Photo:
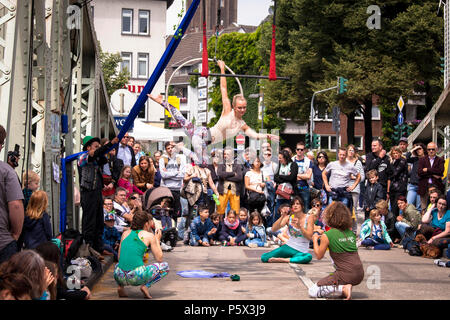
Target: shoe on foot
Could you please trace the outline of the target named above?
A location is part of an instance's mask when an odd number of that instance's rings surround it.
[[[265,242],[264,245],[264,247],[269,247],[269,243],[267,242]]]
[[[434,262],[437,266],[444,267],[448,266],[446,265],[448,264],[444,261],[440,259],[435,259]]]
[[[247,245],[249,246],[247,247],[253,248],[257,248],[258,247],[257,243],[251,243]]]
[[[163,242],[160,243],[160,244],[162,251],[166,251],[168,252],[174,249],[172,247],[168,245]]]

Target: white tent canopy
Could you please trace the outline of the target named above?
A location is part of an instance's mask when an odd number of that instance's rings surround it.
[[[133,130],[128,133],[137,140],[144,141],[173,141],[175,137],[186,136],[182,131],[160,128],[151,125],[139,119],[135,119],[134,124]]]

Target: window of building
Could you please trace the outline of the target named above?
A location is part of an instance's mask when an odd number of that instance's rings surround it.
[[[320,138],[320,149],[331,150],[336,150],[337,146],[336,141],[336,137],[335,135],[329,136],[325,135],[321,135]]]
[[[122,9],[122,33],[125,34],[132,34],[133,30],[132,31],[133,23],[133,9]]]
[[[146,10],[139,10],[139,34],[142,35],[149,35],[150,17],[150,11]]]
[[[148,65],[149,55],[146,53],[138,53],[138,77],[141,78],[147,78],[148,76]]]
[[[128,52],[122,52],[121,55],[122,60],[121,65],[121,71],[123,71],[126,69],[129,73],[131,77],[132,71],[132,53]]]
[[[355,136],[354,139],[354,143],[353,143],[356,149],[359,150],[363,150],[363,137],[361,136]]]

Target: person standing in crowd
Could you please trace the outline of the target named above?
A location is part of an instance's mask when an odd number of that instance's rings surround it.
[[[135,154],[135,159],[136,163],[140,163],[139,162],[140,157],[144,156],[145,154],[142,150],[142,146],[140,142],[135,142],[133,146],[133,150]]]
[[[292,161],[292,157],[287,150],[283,150],[279,152],[278,158],[279,162],[278,169],[274,176],[274,180],[276,184],[276,189],[281,188],[285,193],[289,190],[292,191],[289,198],[281,196],[280,194],[277,194],[275,202],[275,207],[270,218],[267,221],[267,227],[271,227],[280,217],[278,209],[282,204],[286,203],[290,203],[293,196],[295,192],[295,188],[297,181],[298,167],[296,163]]]
[[[348,161],[355,166],[357,170],[361,177],[360,181],[354,190],[351,192],[353,200],[353,207],[355,211],[358,209],[359,199],[361,191],[360,185],[364,184],[365,182],[365,175],[364,168],[362,162],[359,158],[359,155],[357,154],[355,146],[351,144],[347,146],[347,161]],[[356,180],[356,176],[355,175],[351,175],[351,180]]]
[[[416,209],[414,205],[408,204],[405,196],[402,195],[397,198],[397,204],[401,214],[397,217],[397,221],[394,225],[402,238],[407,228],[411,228],[416,231],[422,219],[420,212]],[[395,244],[399,241],[394,241]]]
[[[173,214],[172,218],[176,221],[178,216],[181,214],[180,193],[181,188],[183,179],[185,175],[186,168],[185,163],[174,151],[173,142],[166,142],[165,145],[166,154],[162,155],[159,161],[159,166],[162,179],[161,180],[161,186],[164,186],[170,189],[173,197]]]
[[[391,167],[389,158],[386,153],[386,150],[383,149],[383,145],[381,139],[373,139],[371,146],[372,152],[366,154],[365,168],[364,169],[366,175],[368,171],[373,169],[377,169],[379,179],[378,181],[383,187],[384,194],[387,194],[387,182],[391,171]]]
[[[33,192],[34,192],[39,189],[40,181],[40,177],[38,174],[31,170],[28,171],[23,173],[22,180],[24,199],[24,209],[26,210],[28,203]]]
[[[408,179],[408,169],[406,160],[402,153],[401,149],[395,145],[391,150],[391,174],[388,179],[387,197],[390,201],[392,211],[395,217],[399,216],[399,211],[397,205],[397,198],[400,196],[406,196]]]
[[[120,174],[122,170],[124,165],[123,160],[118,158],[116,154],[117,149],[113,148],[106,154],[107,162],[103,167],[103,176],[104,180],[108,180],[112,183],[112,187],[113,188],[109,187],[109,195],[113,195],[115,191],[115,187],[120,177]],[[103,146],[108,143],[108,139],[104,138],[101,144]]]
[[[135,138],[131,136],[128,136],[128,138],[127,145],[131,147],[132,149],[134,146],[135,142]]]
[[[224,156],[224,164],[219,164],[218,168],[219,184],[218,182],[219,201],[220,203],[217,208],[217,213],[221,214],[221,219],[222,221],[228,204],[229,203],[232,210],[239,213],[240,205],[240,195],[241,185],[243,182],[243,172],[242,165],[234,162],[233,155],[233,150],[230,148],[225,148],[223,158]]]
[[[103,230],[103,199],[102,195],[103,181],[101,169],[107,162],[105,155],[108,150],[115,144],[119,142],[117,136],[110,142],[100,148],[100,139],[95,137],[87,136],[83,140],[83,151],[88,151],[80,156],[78,160],[79,179],[80,183],[81,206],[83,210],[82,221],[82,232],[84,240],[94,249],[99,252],[102,252],[103,244],[102,238]]]
[[[219,181],[218,173],[218,169],[219,165],[223,160],[222,150],[216,149],[211,152],[212,162],[210,165],[209,163],[207,167],[211,173],[211,177],[214,184],[217,189]],[[209,211],[210,215],[216,212],[216,205],[215,201],[210,201]],[[208,188],[208,196],[212,196],[213,192],[212,188]]]
[[[365,189],[364,200],[363,208],[365,216],[365,220],[369,219],[370,212],[375,209],[378,202],[385,199],[385,195],[383,191],[383,187],[378,183],[378,171],[374,169],[367,172],[368,183]]]
[[[133,182],[136,187],[143,192],[154,187],[155,169],[152,162],[149,157],[144,155],[140,158],[138,162],[139,164],[132,168],[132,174]]]
[[[249,212],[258,211],[260,214],[264,206],[266,201],[265,190],[266,185],[264,175],[261,169],[262,163],[258,157],[254,157],[254,158],[250,160],[251,169],[246,173],[244,179],[245,187],[248,193],[249,207]]]
[[[132,147],[128,145],[129,137],[128,133],[125,133],[125,134],[121,140],[119,145],[116,148],[116,152],[117,158],[121,159],[122,160],[124,165],[127,165],[133,167],[136,165],[135,155]]]
[[[0,263],[9,259],[12,255],[18,251],[17,242],[21,234],[24,220],[24,206],[23,202],[24,198],[17,175],[13,168],[8,164],[0,160],[0,182]],[[6,131],[3,126],[0,125],[0,152],[4,146],[6,135]]]
[[[312,176],[312,170],[313,164],[308,157],[305,157],[305,144],[303,141],[299,141],[296,146],[296,155],[292,157],[292,161],[296,163],[298,167],[296,187],[297,189],[297,193],[303,200],[305,207],[305,212],[308,212],[310,208],[310,190],[308,182]]]
[[[24,244],[26,249],[34,249],[40,244],[51,240],[53,236],[52,227],[50,217],[47,212],[48,206],[48,197],[46,192],[42,190],[38,190],[32,194],[29,204],[27,208],[24,222],[23,231]]]
[[[161,157],[162,153],[160,151],[156,151],[152,159],[155,170],[154,183],[154,187],[156,188],[160,186],[161,184],[161,179],[162,179],[159,167],[159,161]]]
[[[265,186],[266,204],[269,211],[268,216],[272,215],[274,208],[276,195],[275,192],[275,187],[274,176],[277,171],[278,164],[272,161],[272,150],[269,146],[262,149],[263,155],[263,165],[261,169],[264,175],[265,181]]]
[[[405,158],[407,154],[408,140],[406,137],[401,137],[403,138],[400,138],[398,146],[400,149],[401,154],[402,154]]]
[[[329,195],[328,201],[329,205],[333,200],[343,202],[351,211],[353,207],[353,200],[351,192],[354,190],[361,180],[361,176],[356,167],[347,160],[347,150],[341,146],[338,151],[338,160],[336,161],[330,162],[322,173],[322,177],[325,188]],[[352,179],[352,175],[356,177],[355,181]],[[328,174],[330,174],[330,178],[328,180]]]
[[[423,212],[425,212],[427,205],[427,199],[426,195],[428,188],[432,185],[436,186],[441,193],[444,194],[444,186],[442,182],[442,178],[444,170],[444,159],[438,156],[437,155],[437,146],[434,142],[430,142],[427,146],[427,156],[419,159],[418,169],[419,183],[418,193],[421,198],[421,207]]]
[[[322,174],[329,162],[328,156],[326,152],[324,151],[319,151],[317,154],[316,161],[317,163],[313,165],[313,177],[312,186],[316,189],[320,190],[324,189],[323,179],[322,178]]]
[[[246,148],[244,152],[237,156],[237,160],[236,158],[237,163],[242,165],[243,175],[243,177],[251,170],[252,166],[251,164],[256,157],[256,153],[253,149],[249,148]],[[248,211],[249,209],[248,193],[245,184],[245,183],[241,183],[240,198],[240,207],[245,207]],[[239,158],[240,155],[243,157]]]
[[[426,146],[422,143],[417,143],[410,152],[407,152],[406,155],[407,163],[412,166],[409,172],[409,182],[407,188],[407,201],[411,204],[416,205],[417,210],[421,210],[421,200],[418,191],[419,178],[418,173],[418,164],[420,159],[426,156]]]

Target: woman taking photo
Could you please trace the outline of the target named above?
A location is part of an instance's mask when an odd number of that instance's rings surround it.
[[[395,217],[398,217],[399,213],[399,209],[397,203],[397,198],[400,196],[406,196],[408,177],[408,171],[406,159],[403,157],[401,149],[397,145],[391,149],[391,168],[392,172],[388,175],[387,192],[389,201],[390,200],[392,211]]]
[[[270,252],[266,253],[261,256],[261,261],[265,263],[289,263],[304,264],[308,263],[312,260],[312,256],[309,252],[309,243],[312,238],[314,230],[314,224],[318,217],[318,210],[312,207],[314,214],[308,215],[304,213],[304,208],[303,201],[300,196],[295,196],[291,203],[291,211],[283,211],[282,216],[273,224],[272,231],[273,233],[287,225],[289,238],[288,242],[280,247]]]
[[[133,182],[136,187],[140,190],[144,192],[149,189],[153,188],[154,184],[155,170],[153,163],[149,158],[149,157],[144,155],[139,158],[139,163],[132,168],[132,172]]]
[[[261,168],[262,164],[259,158],[255,157],[252,162],[250,158],[251,169],[245,175],[244,182],[245,180],[245,187],[248,193],[249,212],[257,211],[261,213],[266,201],[265,191],[264,193],[265,186],[264,177]]]
[[[273,213],[271,217],[273,219],[268,219],[267,224],[268,227],[271,227],[275,221],[279,220],[278,208],[281,204],[290,202],[292,197],[294,194],[294,187],[297,182],[298,167],[296,163],[292,161],[291,157],[292,158],[287,150],[280,151],[278,156],[279,164],[278,169],[274,177],[276,193],[277,194],[275,203],[275,207]]]

